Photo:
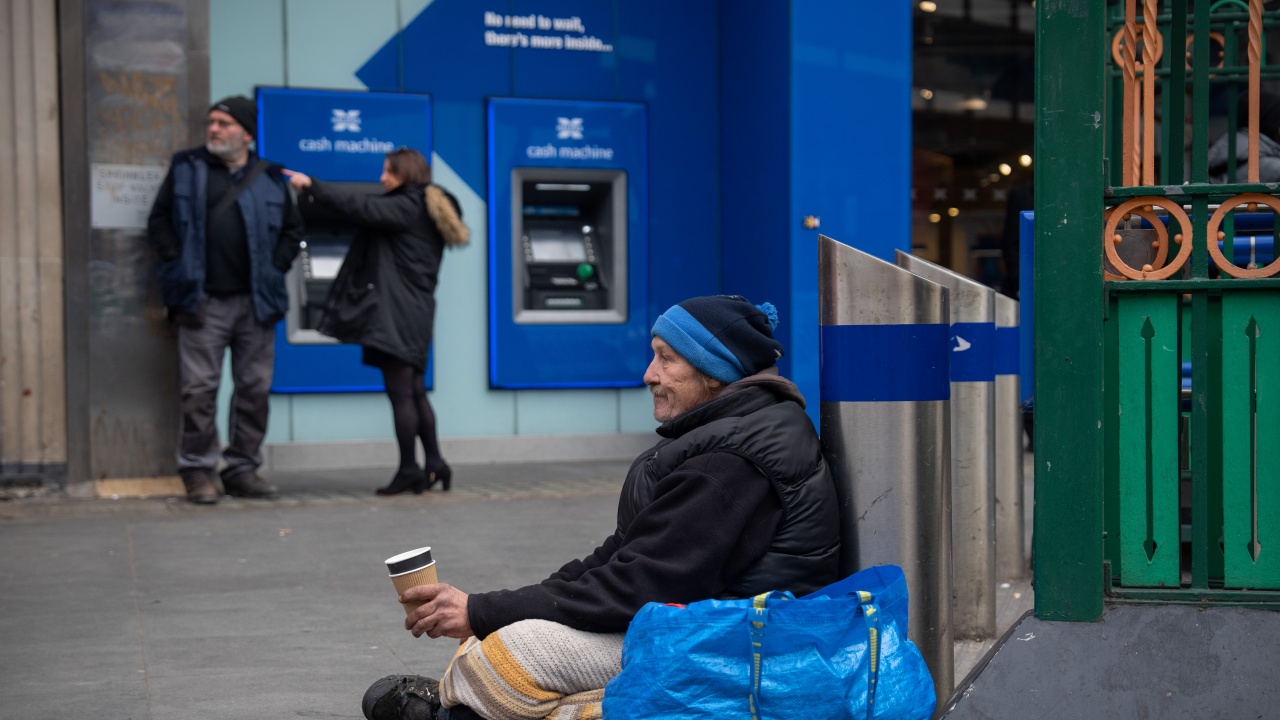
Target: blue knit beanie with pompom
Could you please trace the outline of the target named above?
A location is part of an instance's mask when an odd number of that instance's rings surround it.
[[[756,306],[741,296],[720,295],[691,298],[671,307],[658,318],[652,329],[652,335],[659,337],[696,368],[707,375],[726,383],[731,383],[773,366],[783,354],[783,347],[772,335],[778,323],[778,315],[773,305],[766,302]]]

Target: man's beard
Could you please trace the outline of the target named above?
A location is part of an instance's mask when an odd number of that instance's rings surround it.
[[[661,423],[669,422],[712,399],[716,395],[708,389],[699,397],[694,400],[686,407],[677,408],[671,405],[672,393],[668,390],[662,389],[657,385],[650,385],[649,389],[653,398],[661,398],[669,402],[666,409],[662,411],[658,410],[655,403],[654,419]]]
[[[223,161],[228,162],[236,160],[245,148],[247,144],[238,144],[232,141],[225,141],[218,145],[212,141],[207,141],[206,146],[206,150],[211,154]]]

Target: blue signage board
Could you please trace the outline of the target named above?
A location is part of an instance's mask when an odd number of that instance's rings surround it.
[[[388,93],[261,87],[257,88],[258,121],[257,150],[262,157],[324,181],[377,183],[382,171],[385,154],[403,145],[420,151],[429,161],[432,156],[432,109],[430,96]],[[276,330],[276,362],[272,393],[379,392],[385,390],[380,370],[362,364],[360,346],[324,342],[311,330],[309,335],[289,334],[289,321],[281,321]],[[433,386],[433,361],[429,354],[424,380],[428,390]],[[288,282],[296,285],[299,269],[296,264]],[[291,303],[296,306],[296,296],[291,287]]]
[[[362,364],[362,349],[356,345],[331,343],[319,344],[289,342],[286,320],[277,323],[275,345],[275,369],[270,392],[283,394],[304,393],[379,392],[385,390],[380,369]],[[426,376],[429,389],[432,376],[429,367]]]
[[[331,343],[323,344],[302,344],[289,342],[286,336],[286,320],[277,324],[275,368],[271,392],[278,394],[385,392],[381,369],[362,364],[362,349],[357,345]],[[432,345],[424,372],[424,386],[430,391],[433,386],[434,366]]]
[[[492,98],[488,105],[488,182],[489,242],[490,386],[497,388],[639,387],[651,356],[647,308],[648,269],[647,202],[647,122],[645,105],[639,103]],[[612,278],[618,288],[626,287],[615,318],[595,322],[589,313],[574,315],[579,311],[547,312],[536,323],[518,320],[519,268],[523,268],[513,233],[519,216],[537,212],[515,198],[520,177],[532,177],[545,170],[560,174],[554,177],[569,178],[574,171],[618,171],[625,180],[625,208],[617,207],[614,221],[625,227],[625,250],[619,253],[622,278]]]
[[[431,161],[432,113],[430,96],[390,93],[259,87],[256,92],[259,118],[257,144],[260,155],[272,161],[315,177],[334,182],[376,182],[381,174],[385,154],[401,146],[406,146],[420,151]]]

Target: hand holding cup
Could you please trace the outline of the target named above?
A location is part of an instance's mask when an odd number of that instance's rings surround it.
[[[432,638],[446,637],[464,639],[474,634],[469,622],[468,606],[469,596],[451,585],[441,584],[415,586],[400,595],[407,608],[410,601],[420,605],[406,617],[405,626],[416,638],[425,634]]]
[[[411,588],[423,585],[435,585],[438,581],[435,562],[431,554],[431,548],[428,546],[405,552],[387,559],[385,562],[398,594],[401,595]],[[418,608],[426,600],[411,600],[407,602],[401,600],[406,616]]]

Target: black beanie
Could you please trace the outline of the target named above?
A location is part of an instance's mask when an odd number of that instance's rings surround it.
[[[709,376],[726,383],[731,383],[773,366],[783,354],[783,347],[772,335],[778,321],[776,309],[768,302],[757,306],[740,296],[719,295],[690,298],[672,307],[660,316],[653,327],[652,334],[662,339],[694,367]]]
[[[245,96],[231,96],[221,100],[210,107],[210,111],[217,110],[227,113],[244,128],[245,132],[256,139],[257,133],[257,112],[256,103]]]

